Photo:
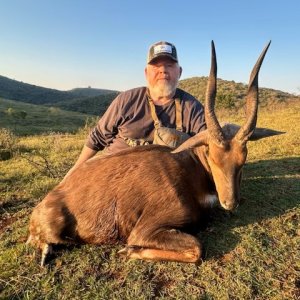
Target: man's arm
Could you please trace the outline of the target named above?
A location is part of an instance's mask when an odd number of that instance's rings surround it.
[[[76,167],[87,160],[93,157],[97,152],[97,151],[90,148],[85,145],[84,146],[79,157],[78,158],[74,166],[75,167]]]
[[[76,162],[72,168],[68,171],[63,180],[65,180],[79,165],[91,158],[97,153],[97,151],[90,148],[85,145],[84,146]]]

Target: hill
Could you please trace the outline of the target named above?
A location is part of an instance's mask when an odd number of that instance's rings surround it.
[[[89,97],[93,97],[102,95],[106,95],[111,93],[115,93],[115,91],[106,90],[90,88],[76,88],[69,91],[62,91],[38,86],[7,78],[8,77],[0,76],[0,97],[33,104],[42,104],[53,105],[58,102],[67,101],[78,98]]]
[[[74,95],[71,93],[42,87],[25,83],[18,81],[2,76],[0,76],[0,97],[17,101],[20,101],[28,103],[37,104],[53,103],[74,98]]]
[[[101,89],[88,87],[89,88],[74,88],[74,89],[67,91],[77,97],[94,97],[102,95],[107,95],[113,93],[118,93],[118,91],[105,89]]]
[[[58,107],[65,110],[75,111],[92,115],[94,115],[98,116],[103,114],[106,110],[112,101],[118,94],[120,92],[109,92],[109,93],[93,97],[87,97],[77,98],[65,101],[63,101],[55,103],[55,107]]]
[[[20,102],[18,101],[0,99],[0,128],[3,127],[11,129],[16,135],[29,135],[52,132],[76,132],[79,128],[84,126],[90,116],[89,115],[76,112],[66,111],[56,107],[48,107]]]
[[[228,81],[218,78],[217,84],[218,84],[217,90],[216,103],[216,107],[231,108],[239,108],[244,105],[245,98],[247,91],[248,85],[243,83],[237,83],[233,81]],[[300,97],[278,90],[260,87],[259,90],[259,96],[260,106],[266,106],[289,101],[292,100],[300,100]],[[194,77],[186,79],[179,81],[179,87],[185,90],[190,93],[202,102],[204,103],[207,81],[207,77]]]

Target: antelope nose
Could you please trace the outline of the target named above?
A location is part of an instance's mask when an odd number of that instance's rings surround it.
[[[227,210],[235,210],[233,209],[237,208],[238,204],[238,202],[234,201],[225,201],[223,207]]]

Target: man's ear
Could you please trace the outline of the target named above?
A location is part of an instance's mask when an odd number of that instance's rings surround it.
[[[145,77],[147,77],[147,65],[144,70]]]
[[[182,67],[180,65],[180,69],[179,78],[180,78],[182,74]]]

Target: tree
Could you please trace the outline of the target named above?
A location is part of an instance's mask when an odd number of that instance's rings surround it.
[[[13,120],[14,125],[14,129],[16,129],[17,121],[20,120],[24,120],[26,118],[27,114],[27,112],[22,110],[17,110],[13,108],[8,108],[6,111],[6,112]]]
[[[26,117],[27,116],[27,112],[22,110],[17,110],[12,108],[8,108],[6,111],[7,114],[12,117],[16,119],[20,119],[24,120]]]
[[[217,107],[219,107],[227,109],[231,109],[235,107],[235,103],[234,96],[230,93],[220,93],[216,95],[217,100],[216,98]]]

